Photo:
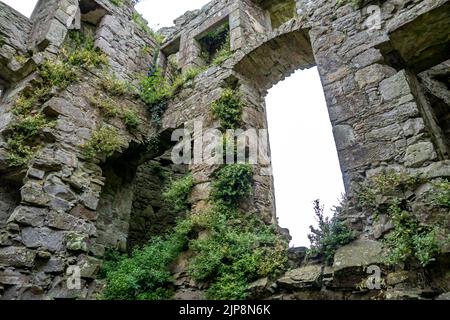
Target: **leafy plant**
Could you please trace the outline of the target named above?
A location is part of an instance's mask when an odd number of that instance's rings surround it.
[[[106,275],[106,281],[107,285],[103,293],[102,299],[115,300],[149,300],[168,299],[173,294],[168,287],[173,279],[168,269],[168,265],[175,260],[182,251],[186,249],[190,234],[192,230],[192,225],[189,220],[185,220],[178,223],[173,232],[163,238],[157,237],[151,240],[148,245],[134,250],[131,256],[120,261],[114,269],[107,270]]]
[[[249,216],[245,217],[237,209],[239,202],[251,193],[251,166],[238,164],[224,166],[217,175],[211,196],[213,207],[209,212],[198,215],[192,218],[195,224],[206,231],[208,236],[191,241],[191,249],[196,253],[189,266],[189,273],[195,280],[211,284],[206,296],[211,299],[245,299],[248,295],[248,288],[249,284],[259,278],[273,276],[285,268],[287,260],[287,243],[279,237],[272,226],[268,226],[256,216]]]
[[[104,126],[94,131],[91,137],[88,141],[83,147],[85,156],[88,158],[94,158],[97,156],[102,155],[108,157],[121,150],[124,143],[123,139],[119,136],[118,131],[114,128]]]
[[[28,145],[26,141],[23,136],[15,136],[7,140],[7,162],[9,166],[14,167],[19,167],[24,165],[28,163],[35,155],[37,151],[37,147]]]
[[[19,116],[14,123],[10,126],[11,132],[7,141],[7,161],[10,167],[22,166],[32,159],[38,150],[38,142],[35,141],[37,137],[42,131],[44,128],[48,128],[54,125],[54,123],[50,121],[40,113],[27,116]]]
[[[101,88],[105,90],[108,94],[110,94],[114,96],[123,96],[132,92],[132,90],[131,86],[128,82],[118,79],[114,74],[112,75],[107,75],[103,76],[100,82],[100,84]]]
[[[99,48],[95,47],[95,43],[93,35],[91,33],[87,34],[84,34],[79,31],[71,31],[68,35],[65,46],[62,50],[60,55],[62,60],[69,65],[84,68],[97,68],[103,65],[108,65],[108,58]]]
[[[122,6],[124,4],[124,0],[110,0],[110,2],[117,6]]]
[[[436,206],[447,208],[450,208],[450,180],[440,179],[434,182],[433,185],[430,196],[431,198],[432,203]]]
[[[231,54],[230,45],[230,28],[228,23],[227,23],[211,31],[207,34],[199,41],[202,46],[202,55],[207,65],[214,63],[217,64],[221,64],[220,60],[224,61],[224,57]]]
[[[187,211],[189,208],[188,197],[194,185],[194,181],[193,176],[190,174],[182,178],[177,180],[172,181],[163,195],[167,203],[171,205],[172,208],[176,211]]]
[[[107,273],[107,286],[103,297],[110,299],[163,299],[170,298],[172,280],[167,266],[175,260],[180,253],[189,248],[195,253],[188,267],[189,275],[195,280],[208,283],[207,299],[244,299],[248,297],[248,288],[250,283],[262,277],[273,277],[285,268],[287,260],[287,243],[279,237],[272,226],[268,226],[255,215],[245,216],[236,209],[240,201],[251,193],[251,166],[235,164],[224,167],[219,171],[211,210],[196,214],[190,214],[184,220],[179,220],[174,230],[163,238],[155,238],[142,248],[136,249],[131,257],[123,260],[116,269]],[[191,178],[187,176],[171,186],[171,199],[186,198],[192,184]],[[221,186],[227,188],[236,187],[238,192],[218,191]],[[208,236],[197,238],[197,233],[199,229],[205,231]],[[184,202],[179,206],[184,208]]]
[[[107,117],[112,118],[116,117],[120,114],[121,110],[120,106],[112,99],[108,97],[95,94],[97,95],[90,96],[89,99],[88,99],[91,105],[97,108]]]
[[[228,165],[218,172],[216,179],[213,184],[211,194],[212,200],[232,207],[236,205],[246,196],[247,196],[252,189],[252,166],[247,164],[231,164],[233,165]]]
[[[121,113],[121,117],[123,122],[129,130],[135,130],[140,126],[142,122],[138,114],[135,110],[131,109],[126,109]]]
[[[216,65],[220,65],[227,60],[232,56],[230,37],[230,33],[228,32],[226,39],[224,43],[218,52],[214,55],[214,60],[213,58],[212,64]]]
[[[321,205],[319,200],[314,200],[314,210],[318,224],[318,228],[310,226],[311,233],[307,236],[312,244],[308,252],[309,255],[318,255],[322,256],[327,264],[331,265],[336,251],[340,247],[350,243],[354,237],[353,232],[339,220],[336,211],[333,217],[329,218],[324,215],[324,207]]]
[[[234,129],[240,124],[242,115],[243,108],[243,104],[241,100],[240,95],[237,91],[228,88],[223,90],[220,98],[212,104],[211,108],[214,116],[218,118],[220,121],[222,129]]]
[[[64,89],[68,87],[72,83],[78,80],[78,74],[75,68],[71,65],[60,60],[52,61],[47,59],[40,67],[39,72],[40,77],[41,76],[42,80],[46,87],[50,87],[55,86],[60,89]]]
[[[153,122],[159,123],[163,114],[167,107],[168,101],[171,97],[171,90],[170,86],[165,78],[161,74],[160,70],[156,70],[153,74],[143,79],[140,84],[140,96],[143,101],[149,106],[149,110],[151,114]]]
[[[435,256],[439,253],[439,244],[436,229],[430,226],[420,224],[417,220],[411,213],[402,208],[402,204],[399,200],[395,200],[390,206],[388,211],[394,226],[393,231],[385,237],[385,243],[389,251],[386,260],[387,264],[394,265],[404,262],[413,257],[417,259],[423,267],[435,260]]]
[[[204,71],[204,68],[197,67],[193,67],[188,69],[187,70],[177,77],[175,79],[172,85],[170,90],[172,95],[176,94],[186,83],[190,81],[195,79],[198,75]]]

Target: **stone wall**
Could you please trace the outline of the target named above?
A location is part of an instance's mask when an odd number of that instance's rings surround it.
[[[61,91],[53,92],[48,100],[35,108],[56,119],[56,127],[46,130],[43,149],[26,167],[12,168],[7,165],[6,139],[9,125],[15,121],[11,108],[20,91],[32,88],[37,66],[47,59],[55,59],[69,30],[94,29],[95,45],[108,55],[111,74],[136,84],[139,74],[147,74],[154,59],[156,41],[133,22],[133,7],[117,6],[106,0],[84,0],[44,1],[40,0],[30,21],[0,3],[0,34],[6,38],[0,49],[0,77],[7,85],[0,109],[0,213],[0,294],[2,299],[88,298],[98,289],[95,280],[105,249],[126,249],[166,230],[178,215],[168,215],[161,201],[162,180],[150,171],[153,161],[162,164],[164,170],[175,175],[191,171],[196,183],[190,199],[194,211],[202,211],[206,206],[212,179],[219,165],[193,162],[187,168],[173,166],[160,154],[149,152],[144,146],[149,139],[179,128],[193,129],[196,121],[200,121],[204,129],[220,127],[219,121],[212,116],[209,108],[225,87],[233,86],[240,91],[245,105],[242,118],[242,129],[267,129],[265,98],[268,89],[296,70],[317,66],[321,77],[350,205],[341,218],[357,232],[358,240],[338,252],[332,267],[300,262],[291,264],[295,269],[274,283],[257,282],[253,289],[269,290],[273,298],[325,298],[356,299],[352,292],[368,265],[376,263],[381,244],[379,230],[385,230],[390,221],[379,223],[359,205],[354,196],[357,186],[385,168],[429,178],[450,177],[448,145],[448,113],[442,105],[448,105],[448,31],[450,3],[446,0],[380,1],[376,11],[381,19],[379,27],[371,28],[373,13],[367,0],[358,8],[341,1],[296,1],[298,15],[274,29],[267,21],[273,1],[214,0],[199,10],[187,13],[175,21],[175,26],[161,31],[168,37],[161,47],[159,64],[164,64],[165,55],[178,53],[178,62],[182,70],[202,64],[198,39],[225,22],[230,24],[232,56],[221,64],[209,66],[181,89],[169,103],[160,126],[155,126],[149,119],[146,106],[133,94],[118,98],[120,104],[137,110],[143,122],[138,132],[130,132],[119,119],[107,119],[88,100],[96,92],[106,94],[99,84],[106,70],[85,70],[80,81]],[[260,215],[267,224],[276,224],[275,200],[269,159],[263,157],[254,167],[254,193],[242,206],[248,213]],[[103,125],[115,128],[126,143],[121,151],[108,158],[87,159],[81,148],[96,129]],[[444,261],[424,286],[413,279],[414,298],[424,297],[431,283],[434,290],[430,297],[450,290]],[[66,271],[75,265],[81,269],[82,290],[68,290]],[[407,297],[399,293],[402,281],[393,280],[391,297]],[[32,56],[17,60],[17,54],[28,53]],[[4,13],[15,18],[12,22],[4,17]],[[332,291],[329,295],[320,293],[321,289]],[[420,188],[410,196],[420,196]],[[362,296],[370,299],[371,292]]]

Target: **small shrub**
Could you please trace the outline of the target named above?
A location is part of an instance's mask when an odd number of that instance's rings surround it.
[[[430,196],[432,204],[439,207],[450,208],[450,180],[440,179],[433,183],[433,185]]]
[[[94,158],[97,156],[102,155],[108,157],[121,150],[123,146],[124,142],[122,138],[119,135],[116,129],[104,126],[94,131],[90,139],[83,147],[85,156],[89,158]]]
[[[252,166],[247,164],[231,164],[226,166],[218,172],[216,179],[213,184],[211,194],[212,200],[231,206],[237,205],[240,201],[250,193],[252,189]]]
[[[34,146],[27,145],[27,143],[23,136],[18,135],[11,138],[7,140],[7,162],[10,167],[20,167],[25,165],[34,157],[36,153],[38,148]]]
[[[14,104],[12,111],[15,115],[25,115],[29,113],[34,105],[37,103],[37,99],[34,95],[26,97],[22,92],[15,101]]]
[[[200,73],[204,71],[204,68],[197,67],[193,67],[188,69],[175,79],[172,85],[171,90],[172,95],[176,93],[188,82],[196,78]]]
[[[16,167],[26,165],[34,156],[39,148],[39,141],[36,141],[38,136],[44,128],[52,127],[54,123],[49,121],[41,114],[33,114],[35,115],[23,116],[18,116],[15,122],[10,127],[11,132],[10,137],[7,141],[7,152],[8,150],[7,161],[10,167]]]
[[[89,101],[91,105],[99,109],[105,116],[109,118],[113,118],[118,116],[120,112],[120,106],[112,99],[108,97],[101,96],[97,94],[90,97],[89,96]]]
[[[101,88],[105,90],[108,93],[115,96],[123,96],[131,92],[132,91],[131,86],[128,82],[119,79],[114,75],[107,75],[101,78],[100,84]]]
[[[360,203],[367,209],[374,209],[378,206],[377,199],[380,195],[387,196],[396,196],[405,192],[421,183],[421,178],[410,176],[406,174],[393,171],[384,171],[379,174],[371,178],[370,182],[359,185],[357,192],[357,195]]]
[[[161,74],[160,70],[156,70],[153,74],[143,79],[140,84],[140,96],[143,101],[149,106],[149,110],[151,114],[152,119],[154,123],[159,123],[163,114],[167,107],[168,101],[171,97],[171,90],[170,86],[165,78]]]
[[[129,130],[135,130],[140,126],[142,122],[138,114],[135,110],[130,109],[126,109],[121,113],[121,117],[123,122]]]
[[[322,256],[328,265],[332,264],[336,250],[340,247],[350,243],[354,237],[353,232],[344,225],[338,218],[336,212],[331,219],[324,216],[324,207],[321,205],[319,200],[314,200],[314,210],[318,224],[318,228],[310,226],[311,233],[307,236],[312,244],[308,252],[309,255],[318,255]]]
[[[55,86],[61,89],[65,89],[72,83],[78,80],[78,73],[74,67],[60,60],[53,61],[47,60],[41,66],[39,70],[39,74],[42,78],[45,86],[50,87]]]
[[[212,62],[212,64],[219,66],[220,65],[227,60],[232,56],[232,53],[230,43],[230,33],[228,32],[225,42],[222,46],[220,50],[216,53]]]
[[[179,211],[187,211],[189,208],[188,197],[194,185],[194,181],[193,176],[189,174],[182,178],[171,182],[171,183],[163,195],[167,203],[171,205],[174,210]]]
[[[225,89],[222,93],[220,98],[212,104],[212,111],[214,116],[220,120],[221,125],[222,129],[234,129],[240,124],[243,110],[243,105],[239,93],[235,90],[229,89]]]
[[[434,260],[439,251],[440,243],[437,237],[436,229],[430,226],[420,224],[412,213],[402,208],[402,203],[398,200],[391,204],[388,211],[394,227],[392,231],[385,237],[384,241],[388,249],[388,254],[385,261],[389,265],[396,265],[414,257],[419,261],[422,266],[426,266]]]
[[[175,260],[182,251],[186,249],[187,243],[189,240],[189,234],[192,229],[192,224],[187,220],[178,223],[178,224],[170,234],[163,238],[158,237],[151,240],[148,245],[134,250],[131,257],[121,260],[113,270],[109,270],[106,274],[106,287],[101,298],[111,300],[154,300],[169,299],[173,293],[167,288],[173,280],[167,266]]]

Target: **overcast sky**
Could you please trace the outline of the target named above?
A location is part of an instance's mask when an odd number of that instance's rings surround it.
[[[315,223],[312,202],[319,197],[328,209],[337,204],[344,189],[331,127],[320,81],[316,68],[308,70],[299,71],[273,88],[267,98],[267,109],[274,173],[277,209],[280,225],[289,229],[293,239],[291,245],[308,246],[309,242],[307,238],[310,225]],[[154,29],[172,25],[173,20],[187,11],[201,8],[209,0],[166,0],[162,1],[144,0],[137,5],[137,9],[149,22]],[[37,0],[0,0],[8,4],[25,15],[30,16]]]

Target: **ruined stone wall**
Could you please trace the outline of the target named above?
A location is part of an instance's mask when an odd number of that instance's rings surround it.
[[[137,72],[146,73],[153,59],[152,54],[156,43],[131,20],[132,8],[114,6],[108,1],[81,1],[78,7],[78,1],[57,1],[57,8],[49,1],[39,1],[30,23],[18,13],[13,14],[24,21],[23,26],[31,25],[33,21],[39,21],[23,32],[30,41],[20,41],[21,45],[30,44],[23,50],[35,52],[30,58],[31,70],[15,69],[17,82],[5,72],[0,75],[10,81],[1,109],[1,131],[7,130],[10,123],[14,118],[10,111],[18,94],[24,90],[32,88],[37,64],[43,61],[43,57],[52,57],[60,50],[69,28],[80,29],[86,24],[95,30],[95,44],[107,54],[110,64],[110,70],[85,70],[81,79],[64,90],[56,92],[40,108],[45,114],[55,118],[55,126],[49,130],[43,148],[27,168],[10,168],[7,163],[6,142],[2,134],[0,153],[2,192],[2,224],[8,219],[8,227],[2,226],[0,257],[0,279],[3,299],[29,298],[38,299],[62,297],[86,297],[92,279],[98,271],[100,260],[106,248],[126,248],[126,237],[132,197],[132,184],[128,190],[125,182],[114,190],[114,184],[110,183],[111,169],[100,165],[103,159],[89,160],[83,155],[82,147],[96,128],[106,125],[116,128],[126,143],[124,151],[129,143],[140,144],[156,132],[146,120],[145,106],[131,96],[122,97],[118,104],[136,110],[143,122],[138,131],[130,133],[119,119],[105,119],[99,110],[90,104],[89,99],[95,92],[101,91],[99,81],[108,72],[114,74],[119,78],[137,81]],[[83,282],[83,291],[68,291],[65,272],[69,265],[80,265]],[[120,202],[119,210],[97,210],[102,194],[106,194]],[[122,230],[122,238],[112,243],[111,237],[117,234],[116,230],[104,226],[113,221]],[[126,172],[128,164],[123,162],[119,167],[119,172]],[[18,33],[6,43],[13,43],[22,33]],[[13,196],[20,188],[20,200]],[[14,181],[14,187],[10,189],[8,181]],[[2,67],[12,62],[6,61],[1,63]],[[133,52],[134,59],[129,59],[129,53]],[[128,208],[120,208],[127,205],[128,194]],[[14,200],[17,206],[12,208]]]
[[[390,229],[388,217],[377,220],[359,205],[354,196],[358,185],[386,168],[431,179],[450,176],[448,145],[448,112],[442,111],[442,103],[448,104],[448,48],[449,0],[377,1],[381,19],[379,29],[369,23],[373,17],[369,2],[363,1],[360,9],[337,0],[296,1],[298,15],[276,28],[268,24],[267,16],[273,1],[227,0],[214,0],[200,10],[187,13],[176,20],[174,27],[162,30],[168,39],[161,45],[158,63],[164,66],[167,56],[178,53],[178,63],[182,70],[204,65],[198,40],[210,31],[227,21],[230,26],[232,56],[219,65],[211,65],[189,82],[171,99],[159,127],[151,123],[144,104],[133,94],[118,98],[118,103],[138,111],[143,123],[137,132],[130,132],[118,118],[107,119],[87,99],[96,92],[108,95],[98,84],[107,72],[134,83],[148,71],[155,57],[156,42],[132,21],[133,9],[128,6],[116,6],[106,0],[40,1],[30,21],[0,3],[1,14],[14,18],[13,23],[0,15],[0,34],[7,39],[0,49],[0,76],[7,84],[0,111],[0,255],[0,294],[2,299],[88,298],[98,289],[95,280],[105,250],[126,248],[165,231],[162,226],[172,224],[176,216],[166,216],[161,200],[162,181],[149,172],[148,164],[155,160],[174,175],[184,172],[186,168],[174,167],[143,147],[149,139],[179,128],[194,129],[194,122],[199,121],[204,129],[220,127],[219,121],[212,116],[210,108],[225,87],[232,86],[240,91],[245,105],[242,118],[242,129],[267,129],[265,98],[268,89],[297,70],[317,66],[321,77],[349,201],[348,208],[342,218],[358,235],[357,241],[339,250],[331,267],[297,261],[291,265],[294,269],[274,283],[266,279],[254,285],[259,294],[273,298],[322,298],[355,299],[362,296],[352,294],[368,265],[380,263],[382,245],[379,238]],[[57,121],[55,127],[47,130],[43,139],[44,147],[26,167],[12,168],[7,165],[6,139],[9,126],[15,121],[11,109],[15,99],[23,90],[32,88],[37,66],[47,58],[54,59],[62,45],[69,29],[94,29],[95,45],[108,55],[110,70],[85,70],[81,80],[64,90],[52,93],[50,99],[37,108]],[[276,223],[275,200],[269,159],[263,158],[254,167],[254,193],[241,207],[250,214],[260,215],[267,224]],[[434,270],[426,283],[419,283],[413,276],[415,270],[403,270],[402,279],[390,281],[390,297],[427,297],[435,297],[440,293],[450,291],[445,261]],[[94,130],[103,125],[115,128],[126,142],[121,151],[109,158],[87,159],[81,149]],[[208,208],[208,197],[214,173],[221,166],[200,162],[188,165],[196,184],[190,198],[194,213]],[[70,265],[81,267],[82,290],[67,290],[66,271]],[[414,288],[413,293],[403,294],[406,278]],[[424,186],[419,186],[410,196],[419,199]],[[16,55],[32,52],[31,56],[18,60]],[[396,273],[385,269],[384,275],[394,277]],[[365,292],[362,298],[369,298],[374,294]],[[447,219],[445,211],[438,216]],[[200,287],[188,289],[201,292]]]

